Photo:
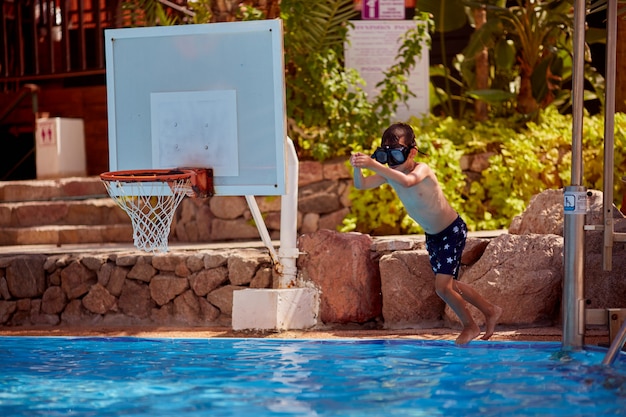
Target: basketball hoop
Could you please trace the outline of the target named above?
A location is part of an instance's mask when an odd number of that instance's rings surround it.
[[[133,238],[135,247],[146,252],[168,252],[168,238],[175,211],[184,197],[205,197],[213,195],[212,169],[192,169],[175,169],[133,170],[109,172],[100,175],[109,195],[131,218],[133,229]]]

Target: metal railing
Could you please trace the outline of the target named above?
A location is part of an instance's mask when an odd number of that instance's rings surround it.
[[[626,321],[624,321],[616,337],[613,341],[607,353],[602,362],[603,365],[612,366],[621,350],[624,346],[626,342]]]
[[[134,18],[143,14],[141,10],[125,13],[122,7],[123,0],[40,0],[36,1],[4,0],[0,2],[0,83],[4,91],[16,91],[25,83],[93,75],[105,75],[104,42],[104,30],[108,28],[118,28],[132,26],[131,14]],[[156,0],[166,8],[166,13],[188,18],[194,14],[186,8],[186,1],[176,3],[168,0]]]
[[[0,80],[5,90],[17,90],[21,84],[45,79],[64,78],[80,75],[103,74],[105,69],[103,47],[103,28],[114,27],[118,21],[120,0],[89,0],[81,1],[59,0],[21,1],[3,1],[0,10]]]
[[[2,123],[14,110],[18,108],[22,101],[23,101],[30,96],[32,105],[32,110],[33,114],[38,114],[38,97],[39,87],[33,84],[25,84],[18,93],[4,108],[0,108],[0,123]]]

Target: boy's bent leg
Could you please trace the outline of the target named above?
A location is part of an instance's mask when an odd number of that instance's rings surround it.
[[[463,326],[463,330],[456,340],[456,344],[462,345],[468,343],[480,334],[480,329],[474,321],[461,295],[457,292],[453,286],[454,280],[451,275],[436,274],[435,281],[435,288],[438,295],[450,306],[460,319]]]
[[[453,284],[461,297],[479,309],[485,315],[485,333],[481,339],[484,340],[488,340],[493,334],[497,323],[502,313],[502,308],[489,302],[480,295],[475,289],[468,285],[459,281],[454,281]]]

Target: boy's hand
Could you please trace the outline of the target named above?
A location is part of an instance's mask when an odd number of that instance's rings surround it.
[[[371,157],[362,153],[358,152],[353,154],[352,153],[350,160],[351,165],[356,168],[367,168],[371,161],[373,161]]]

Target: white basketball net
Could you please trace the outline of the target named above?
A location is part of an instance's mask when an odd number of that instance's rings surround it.
[[[103,181],[110,196],[129,216],[132,222],[134,246],[138,249],[147,252],[167,252],[169,235],[172,222],[176,209],[184,197],[191,192],[191,182],[189,177],[161,182],[137,182],[115,181]]]

